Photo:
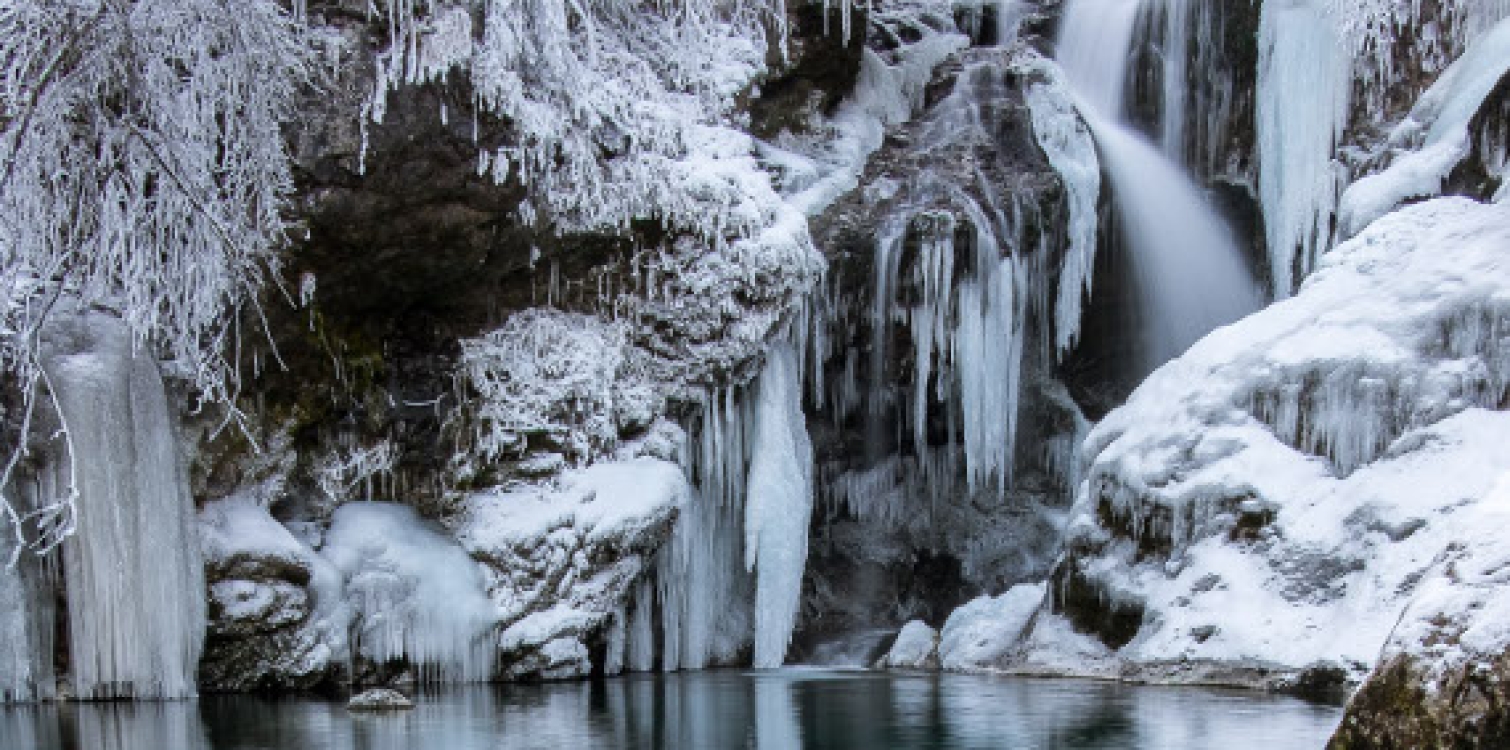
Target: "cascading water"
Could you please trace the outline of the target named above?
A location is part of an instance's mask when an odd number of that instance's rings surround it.
[[[1242,256],[1225,225],[1190,179],[1168,158],[1123,121],[1124,95],[1132,40],[1143,4],[1142,0],[1072,0],[1062,20],[1058,57],[1077,99],[1077,105],[1095,137],[1111,184],[1123,233],[1129,246],[1142,312],[1142,367],[1148,371],[1176,356],[1209,331],[1243,317],[1260,306],[1261,299]]]

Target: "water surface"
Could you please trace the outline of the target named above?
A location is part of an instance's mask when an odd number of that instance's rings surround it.
[[[617,748],[692,750],[821,748],[825,750],[903,748],[1048,750],[1229,750],[1236,747],[1278,750],[1321,748],[1340,718],[1340,709],[1254,693],[1188,688],[1157,688],[1086,681],[785,669],[771,672],[720,671],[666,675],[643,675],[590,683],[453,687],[422,692],[413,711],[376,715],[349,714],[342,703],[317,699],[232,696],[164,703],[111,703],[0,707],[0,748],[11,750],[67,748],[85,750],[385,750],[393,749],[478,750]]]

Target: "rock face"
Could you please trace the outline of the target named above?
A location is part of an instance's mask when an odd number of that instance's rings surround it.
[[[904,77],[931,53],[948,55],[936,73],[918,85],[911,122],[889,130],[853,190],[814,220],[814,234],[831,261],[825,306],[823,394],[809,421],[818,451],[819,503],[799,647],[840,634],[921,618],[937,627],[954,608],[977,595],[1046,576],[1063,525],[1069,460],[1073,436],[1082,423],[1078,409],[1052,375],[1044,354],[1054,326],[1049,307],[1031,303],[1013,311],[1012,324],[991,334],[1020,347],[1000,372],[966,360],[968,345],[952,345],[968,328],[980,286],[1000,261],[1021,300],[1051,294],[1065,252],[1068,203],[1063,183],[1039,145],[1026,92],[1049,81],[1042,61],[1025,42],[961,49],[971,40],[947,29],[906,30],[898,38],[918,41],[884,50],[887,76]],[[1013,474],[1011,482],[981,481],[985,456],[973,455],[966,411],[1000,404],[1002,424],[1000,470]],[[973,376],[1007,387],[964,408]]]

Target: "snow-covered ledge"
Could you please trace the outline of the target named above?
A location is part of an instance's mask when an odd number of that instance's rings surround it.
[[[1510,557],[1510,544],[1501,533],[1510,496],[1493,490],[1507,481],[1510,414],[1510,206],[1446,198],[1396,211],[1330,254],[1298,296],[1214,333],[1156,374],[1093,431],[1085,446],[1088,476],[1079,492],[1065,557],[1026,636],[976,668],[1298,688],[1338,688],[1362,678],[1379,663],[1381,647],[1437,663],[1503,656],[1510,643],[1510,618],[1502,607],[1474,606],[1510,595],[1509,579],[1482,562]],[[1463,647],[1438,654],[1417,630],[1464,632]]]

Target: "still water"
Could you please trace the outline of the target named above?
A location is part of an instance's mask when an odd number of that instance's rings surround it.
[[[1258,694],[1200,689],[1142,687],[1083,681],[786,669],[772,672],[721,671],[660,676],[635,676],[594,683],[454,687],[421,693],[413,711],[375,715],[351,715],[341,703],[314,699],[215,697],[183,702],[45,705],[0,707],[0,749],[15,750],[66,748],[84,750],[373,750],[480,750],[608,748],[691,750],[823,748],[879,750],[895,748],[1054,750],[1320,749],[1340,718],[1340,709]]]

